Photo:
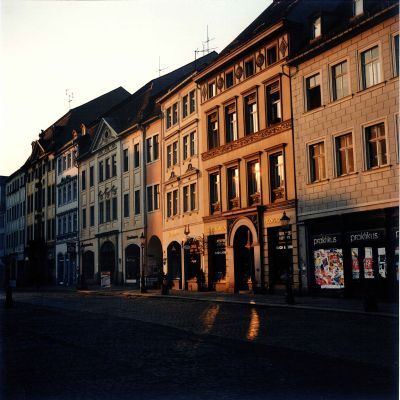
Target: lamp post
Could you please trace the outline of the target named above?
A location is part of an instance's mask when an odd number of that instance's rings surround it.
[[[250,230],[248,230],[247,235],[247,241],[245,247],[248,251],[248,258],[250,273],[250,277],[252,286],[252,290],[254,293],[256,292],[256,288],[255,271],[253,270],[253,266],[251,250],[252,246],[250,238]]]
[[[140,284],[140,292],[142,293],[146,293],[145,281],[144,270],[144,250],[146,239],[143,232],[142,232],[140,237],[141,247],[141,254],[142,258],[141,263]]]
[[[285,210],[280,220],[281,224],[281,228],[284,234],[285,241],[286,263],[286,300],[287,304],[294,304],[294,300],[292,284],[292,264],[289,258],[288,243],[288,234],[290,230],[290,224],[289,226],[290,218],[286,214]]]

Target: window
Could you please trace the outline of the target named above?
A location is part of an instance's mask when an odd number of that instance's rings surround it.
[[[196,136],[194,131],[189,134],[190,140],[190,155],[191,157],[196,154]]]
[[[146,139],[146,151],[147,163],[149,163],[155,161],[159,156],[159,146],[158,135],[155,135],[151,137]]]
[[[363,0],[353,0],[353,15],[356,16],[361,15],[363,12]]]
[[[129,193],[125,193],[127,194],[124,194],[124,218],[128,218],[130,213],[129,197]]]
[[[147,189],[147,211],[149,212],[153,211],[153,188],[152,186],[148,186]]]
[[[392,52],[393,58],[393,70],[394,76],[398,76],[399,74],[399,34],[397,34],[393,36],[393,48]]]
[[[213,148],[218,147],[219,143],[218,130],[218,116],[217,111],[213,113],[208,115],[207,119],[208,127],[207,132],[208,130],[208,149],[212,149]]]
[[[100,202],[99,205],[99,224],[103,224],[104,222],[104,202]]]
[[[230,71],[225,74],[225,88],[227,89],[233,86],[234,82],[233,71]]]
[[[320,78],[320,74],[318,73],[306,78],[306,111],[312,110],[321,106],[321,93]]]
[[[74,212],[73,215],[73,231],[76,232],[78,227],[77,226],[77,212]]]
[[[228,208],[231,209],[239,207],[240,203],[239,196],[239,170],[238,166],[234,166],[236,167],[232,167],[227,170],[228,188]]]
[[[284,160],[283,153],[279,152],[269,156],[270,179],[271,195],[271,202],[274,202],[285,199],[285,183],[284,164]]]
[[[336,160],[337,176],[342,176],[354,172],[354,160],[353,153],[352,134],[348,133],[335,138]]]
[[[185,160],[189,158],[189,135],[187,135],[183,137],[183,160]]]
[[[105,178],[106,180],[110,178],[110,158],[106,158],[105,161]]]
[[[259,204],[261,201],[261,182],[260,161],[252,161],[247,164],[248,188],[248,199],[249,205]]]
[[[140,213],[140,208],[141,210],[140,203],[140,190],[135,190],[134,195],[134,207],[135,215],[141,214]]]
[[[267,114],[267,122],[268,126],[278,123],[282,121],[281,114],[280,86],[279,81],[273,83],[266,86],[266,92]]]
[[[111,220],[111,200],[109,199],[108,198],[105,202],[105,222],[110,222]]]
[[[178,120],[178,103],[174,103],[172,107],[172,123],[173,125],[177,124]]]
[[[86,229],[86,208],[83,208],[82,211],[82,229]]]
[[[123,171],[125,172],[129,171],[129,158],[128,149],[124,149],[123,152]]]
[[[365,51],[361,53],[361,75],[362,81],[361,83],[362,89],[365,89],[381,82],[381,75],[379,53],[379,48],[380,47],[376,46],[372,48]]]
[[[140,156],[139,149],[139,145],[138,143],[134,145],[134,168],[138,168],[140,165]]]
[[[190,113],[194,113],[196,110],[196,103],[195,94],[195,90],[192,90],[189,94],[189,107]]]
[[[343,61],[331,67],[332,91],[332,100],[334,101],[342,98],[348,95],[349,93],[348,72],[347,61]]]
[[[321,18],[320,16],[316,18],[315,18],[312,23],[312,37],[313,39],[317,38],[321,36]]]
[[[73,200],[76,201],[77,197],[77,180],[74,180],[73,183],[73,187],[72,192],[73,196]]]
[[[59,176],[62,172],[62,161],[61,156],[59,159],[58,157],[57,164],[57,170]]]
[[[113,155],[112,158],[112,177],[118,176],[117,175],[117,170],[116,155]]]
[[[191,132],[191,133],[183,137],[183,159],[185,160],[192,156],[196,154],[196,145],[195,132]]]
[[[277,63],[277,48],[278,47],[274,46],[267,49],[267,64],[270,65],[275,63],[276,61]]]
[[[103,165],[103,161],[99,161],[98,166],[98,170],[99,182],[102,182],[104,180],[104,176],[103,173],[104,175]]]
[[[253,75],[254,73],[254,60],[252,59],[250,60],[245,61],[245,77],[247,78]]]
[[[326,178],[325,159],[324,142],[318,142],[320,143],[313,144],[309,146],[309,150],[310,172],[310,181],[315,182],[320,181]]]
[[[86,190],[86,172],[84,169],[81,173],[81,183],[82,191],[85,190]]]
[[[148,186],[147,189],[147,211],[150,212],[159,209],[159,185],[155,185],[153,186]]]
[[[71,162],[72,160],[71,159],[72,155],[73,154],[69,153],[67,155],[67,169],[71,168]]]
[[[366,153],[367,169],[384,166],[388,163],[387,156],[386,143],[385,128],[383,122],[365,128]]]
[[[220,200],[220,176],[219,172],[214,173],[210,174],[209,178],[209,182],[210,186],[209,185],[210,197],[210,210],[211,214],[212,214],[216,212],[221,211]]]
[[[93,187],[94,185],[94,166],[90,166],[89,173],[90,171],[89,177],[90,183],[90,187]]]
[[[172,125],[172,111],[171,107],[170,107],[166,109],[166,129],[169,129]]]
[[[183,211],[185,212],[192,211],[196,209],[196,183],[194,183],[183,187]]]
[[[117,203],[118,198],[117,197],[113,197],[112,200],[112,220],[117,220],[118,218],[118,201]]]
[[[178,211],[178,190],[174,190],[172,193],[172,199],[173,203],[172,206],[172,211],[173,215],[177,215]]]
[[[245,119],[246,135],[248,135],[258,131],[258,125],[257,104],[256,93],[252,93],[244,98],[245,110]]]
[[[226,143],[228,143],[234,141],[238,139],[237,130],[237,120],[236,105],[237,104],[233,103],[228,105],[225,108],[225,137]]]
[[[170,168],[172,165],[172,145],[168,145],[167,148],[167,168]]]
[[[67,168],[67,165],[66,156],[63,156],[62,159],[62,169],[64,172]]]
[[[93,204],[91,207],[90,205],[90,225],[91,227],[95,225],[95,208]]]
[[[211,98],[215,96],[216,94],[216,86],[215,82],[209,82],[208,85],[208,98]]]
[[[67,187],[67,200],[69,203],[72,199],[72,188],[71,184],[68,184]]]
[[[184,95],[182,99],[182,118],[183,118],[187,117],[189,112],[188,111],[188,95]]]
[[[176,165],[178,162],[178,143],[177,141],[172,144],[172,161],[173,165]]]
[[[167,195],[167,216],[168,218],[172,216],[172,192],[168,192]]]

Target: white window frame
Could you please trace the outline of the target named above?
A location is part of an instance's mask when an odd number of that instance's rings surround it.
[[[326,138],[325,137],[321,137],[306,143],[306,149],[307,171],[307,183],[310,184],[315,184],[321,182],[327,181],[328,179],[328,166],[327,157],[328,151]],[[322,179],[317,180],[313,181],[312,178],[311,169],[310,148],[315,145],[321,143],[321,141],[324,145],[325,169],[325,177]]]
[[[360,92],[361,91],[366,90],[374,86],[383,82],[384,82],[384,75],[382,59],[382,46],[380,42],[376,42],[368,45],[358,50],[358,55],[357,59],[358,63],[359,81],[358,83]],[[363,82],[363,70],[362,57],[363,53],[364,53],[374,48],[374,47],[378,47],[379,56],[378,61],[379,59],[379,81],[367,87],[364,87]]]
[[[332,134],[332,158],[334,161],[334,176],[337,178],[344,177],[357,173],[357,158],[355,138],[354,130],[355,129],[351,128]],[[337,167],[338,165],[337,153],[336,144],[336,139],[347,134],[350,134],[352,138],[353,158],[354,170],[355,171],[340,175]]]
[[[323,16],[319,15],[314,17],[312,21],[312,39],[316,39],[322,36],[322,17]]]
[[[364,171],[371,171],[376,170],[380,168],[386,167],[390,165],[390,152],[388,136],[388,124],[386,118],[381,118],[376,120],[370,121],[362,125],[362,141],[363,145],[364,165]],[[377,166],[372,167],[368,167],[369,162],[367,146],[366,129],[372,126],[380,124],[383,123],[384,127],[384,132],[386,151],[386,164],[380,164]]]
[[[323,107],[324,102],[323,89],[323,76],[322,69],[318,69],[320,70],[315,70],[312,72],[308,74],[303,77],[303,94],[304,108],[304,112],[312,112],[318,110],[322,107]],[[320,105],[321,106],[310,109],[308,108],[307,93],[307,80],[312,77],[319,74],[320,80]]]
[[[353,15],[354,17],[362,15],[364,12],[364,7],[363,0],[353,0]],[[357,5],[360,6],[361,4],[361,9],[360,11],[360,7],[357,11]]]
[[[391,34],[391,48],[392,68],[392,75],[394,78],[399,76],[400,72],[399,70],[400,68],[400,60],[396,60],[398,61],[398,68],[396,72],[396,63],[395,44],[395,37],[398,36],[399,38],[399,32],[398,32]]]
[[[352,92],[351,87],[351,82],[350,65],[350,61],[348,57],[347,57],[335,61],[335,62],[329,64],[328,69],[329,67],[329,84],[330,98],[331,102],[334,102],[342,100],[351,95]],[[333,70],[333,68],[339,64],[341,64],[344,62],[348,63],[347,64],[347,74],[348,93],[342,97],[340,98],[334,98]]]

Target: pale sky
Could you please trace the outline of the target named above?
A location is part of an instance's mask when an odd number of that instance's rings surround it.
[[[209,31],[210,47],[219,52],[228,44],[270,4],[271,0],[110,0],[65,1],[49,0],[0,0],[0,175],[9,175],[20,167],[26,160],[30,153],[32,141],[38,138],[40,131],[47,128],[68,111],[66,88],[73,92],[74,98],[71,104],[73,108],[115,88],[121,86],[132,93],[150,80],[158,76],[159,56],[164,74],[194,60],[194,51],[203,49],[207,26]]]

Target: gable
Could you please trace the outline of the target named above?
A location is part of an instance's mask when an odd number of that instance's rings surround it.
[[[103,118],[99,124],[95,134],[93,143],[91,147],[91,152],[95,152],[100,149],[117,139],[117,134],[110,124]]]

